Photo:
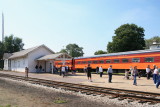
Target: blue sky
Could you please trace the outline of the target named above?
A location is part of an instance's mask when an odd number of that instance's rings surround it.
[[[70,43],[75,43],[84,48],[83,50],[85,54],[83,55],[86,56],[93,55],[95,51],[100,50],[106,50],[106,48],[108,41],[112,41],[112,36],[114,36],[114,30],[118,28],[120,25],[128,23],[133,23],[144,28],[145,30],[146,39],[150,38],[154,36],[160,36],[160,0],[0,0],[0,12],[3,11],[5,19],[5,35],[13,34],[18,37],[22,38],[25,45],[24,48],[28,48],[43,44],[44,44],[54,51],[56,52],[60,51],[63,47]],[[1,25],[0,28],[0,35],[2,31]],[[3,23],[0,21],[0,25]],[[0,16],[0,20],[2,19]]]

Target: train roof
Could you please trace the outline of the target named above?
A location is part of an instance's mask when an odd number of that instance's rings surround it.
[[[154,50],[146,49],[148,50],[143,50],[131,51],[121,52],[106,54],[97,55],[82,57],[77,57],[74,59],[79,59],[92,58],[100,57],[113,56],[125,55],[138,54],[149,53],[156,52],[160,52],[160,49],[156,49]]]

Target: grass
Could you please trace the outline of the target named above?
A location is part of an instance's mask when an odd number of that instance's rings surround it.
[[[59,104],[67,103],[67,101],[60,98],[57,98],[54,102],[54,103]]]
[[[19,107],[17,106],[12,106],[9,104],[4,106],[0,105],[0,107]]]

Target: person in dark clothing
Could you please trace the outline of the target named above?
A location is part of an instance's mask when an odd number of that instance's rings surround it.
[[[36,72],[37,74],[38,72],[38,65],[35,66]]]
[[[42,66],[41,65],[39,67],[41,73],[42,69]]]
[[[97,65],[96,70],[97,75],[99,71],[99,67]]]
[[[29,70],[28,67],[25,67],[25,77],[28,78],[28,74]]]
[[[88,82],[90,80],[91,83],[92,81],[91,75],[92,67],[91,69],[90,64],[88,64],[87,71]]]

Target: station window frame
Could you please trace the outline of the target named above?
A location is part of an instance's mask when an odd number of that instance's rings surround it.
[[[132,62],[140,62],[140,58],[132,58]]]
[[[121,61],[118,59],[114,59],[114,63],[119,63]]]
[[[106,60],[106,63],[111,63],[111,60]]]
[[[129,61],[129,59],[125,59],[127,58],[123,59],[122,60],[123,63],[128,63]]]
[[[145,57],[145,62],[154,62],[154,57]],[[148,59],[149,59],[149,60],[148,61]]]

